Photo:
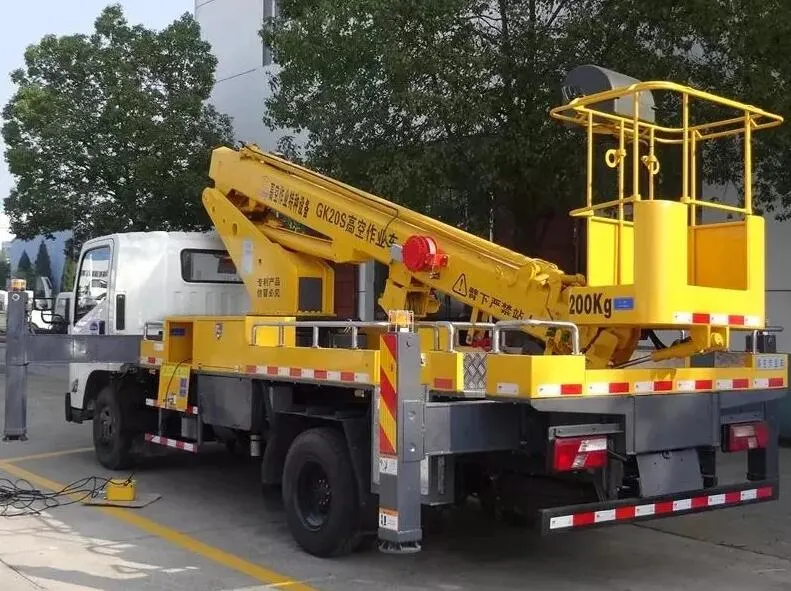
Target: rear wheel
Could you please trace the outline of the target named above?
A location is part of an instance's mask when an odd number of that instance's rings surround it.
[[[307,552],[318,557],[326,557],[346,554],[354,550],[360,539],[360,508],[355,477],[346,441],[341,433],[329,428],[316,428],[304,432],[295,439],[287,454],[283,474],[283,501],[288,525],[294,540]]]
[[[104,467],[111,470],[122,470],[130,468],[135,462],[131,452],[132,445],[135,433],[131,429],[130,406],[127,401],[122,400],[120,393],[114,385],[107,385],[99,392],[95,404],[93,422],[93,439],[96,456],[100,464]]]

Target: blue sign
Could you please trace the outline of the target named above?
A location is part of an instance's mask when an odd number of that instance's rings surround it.
[[[625,311],[634,310],[634,298],[630,297],[620,297],[613,300],[614,309],[618,311]]]

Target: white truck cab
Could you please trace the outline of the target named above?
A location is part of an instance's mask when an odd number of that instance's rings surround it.
[[[222,242],[216,233],[158,232],[117,233],[85,242],[80,254],[74,288],[69,304],[69,334],[84,334],[143,335],[146,323],[162,321],[168,315],[244,315],[249,309],[248,295]],[[92,406],[98,393],[108,382],[113,372],[121,370],[120,364],[73,363],[69,369],[70,390],[66,398],[66,415],[73,423],[92,418]]]

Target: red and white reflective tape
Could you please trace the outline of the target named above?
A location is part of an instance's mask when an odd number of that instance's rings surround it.
[[[148,442],[176,449],[193,453],[197,452],[197,444],[164,437],[146,432],[145,439]]]
[[[164,406],[160,406],[157,404],[157,400],[153,399],[146,399],[146,405],[152,407],[158,408],[162,408],[166,410],[178,410],[176,409],[170,409]],[[197,406],[187,405],[185,412],[186,414],[199,415]]]
[[[630,391],[630,386],[629,382],[601,382],[597,383],[593,383],[587,384],[587,393],[594,395],[623,394],[628,394]]]
[[[695,312],[676,312],[673,316],[674,323],[679,324],[691,325],[700,324],[718,326],[739,326],[756,327],[760,326],[760,318],[756,316],[746,315],[740,315],[718,314]]]
[[[668,392],[673,390],[673,380],[656,380],[654,381],[645,381],[635,382],[634,387],[634,391],[639,394],[642,393]]]
[[[680,380],[676,382],[676,390],[684,392],[695,391],[702,391],[713,390],[714,386],[713,380],[709,379],[703,379],[701,380]]]
[[[733,379],[722,379],[716,381],[716,390],[732,390],[745,389],[750,388],[750,378],[735,378]]]
[[[668,515],[676,513],[717,506],[729,506],[769,498],[774,494],[771,486],[762,487],[710,495],[704,495],[645,504],[626,505],[615,508],[596,511],[590,511],[558,516],[550,518],[549,529],[554,530],[574,528],[609,522],[627,521],[642,517]]]
[[[283,378],[288,378],[335,382],[344,383],[351,383],[372,384],[370,374],[350,371],[344,371],[300,368],[273,366],[246,366],[245,373],[249,374]]]
[[[784,378],[780,377],[774,377],[770,378],[757,378],[753,379],[753,388],[781,388],[785,386],[785,382]]]
[[[145,365],[158,366],[162,365],[164,359],[156,357],[141,357],[139,361],[141,365]]]
[[[565,396],[568,395],[582,395],[583,391],[583,384],[543,384],[538,386],[537,394],[541,397]]]

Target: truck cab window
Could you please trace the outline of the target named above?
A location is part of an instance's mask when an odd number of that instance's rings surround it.
[[[181,265],[182,279],[188,283],[230,283],[237,284],[242,282],[233,261],[226,251],[218,250],[209,250],[187,249],[181,252]]]
[[[76,323],[106,298],[111,255],[110,246],[101,246],[86,252],[81,262],[77,281],[75,315],[73,321]]]

